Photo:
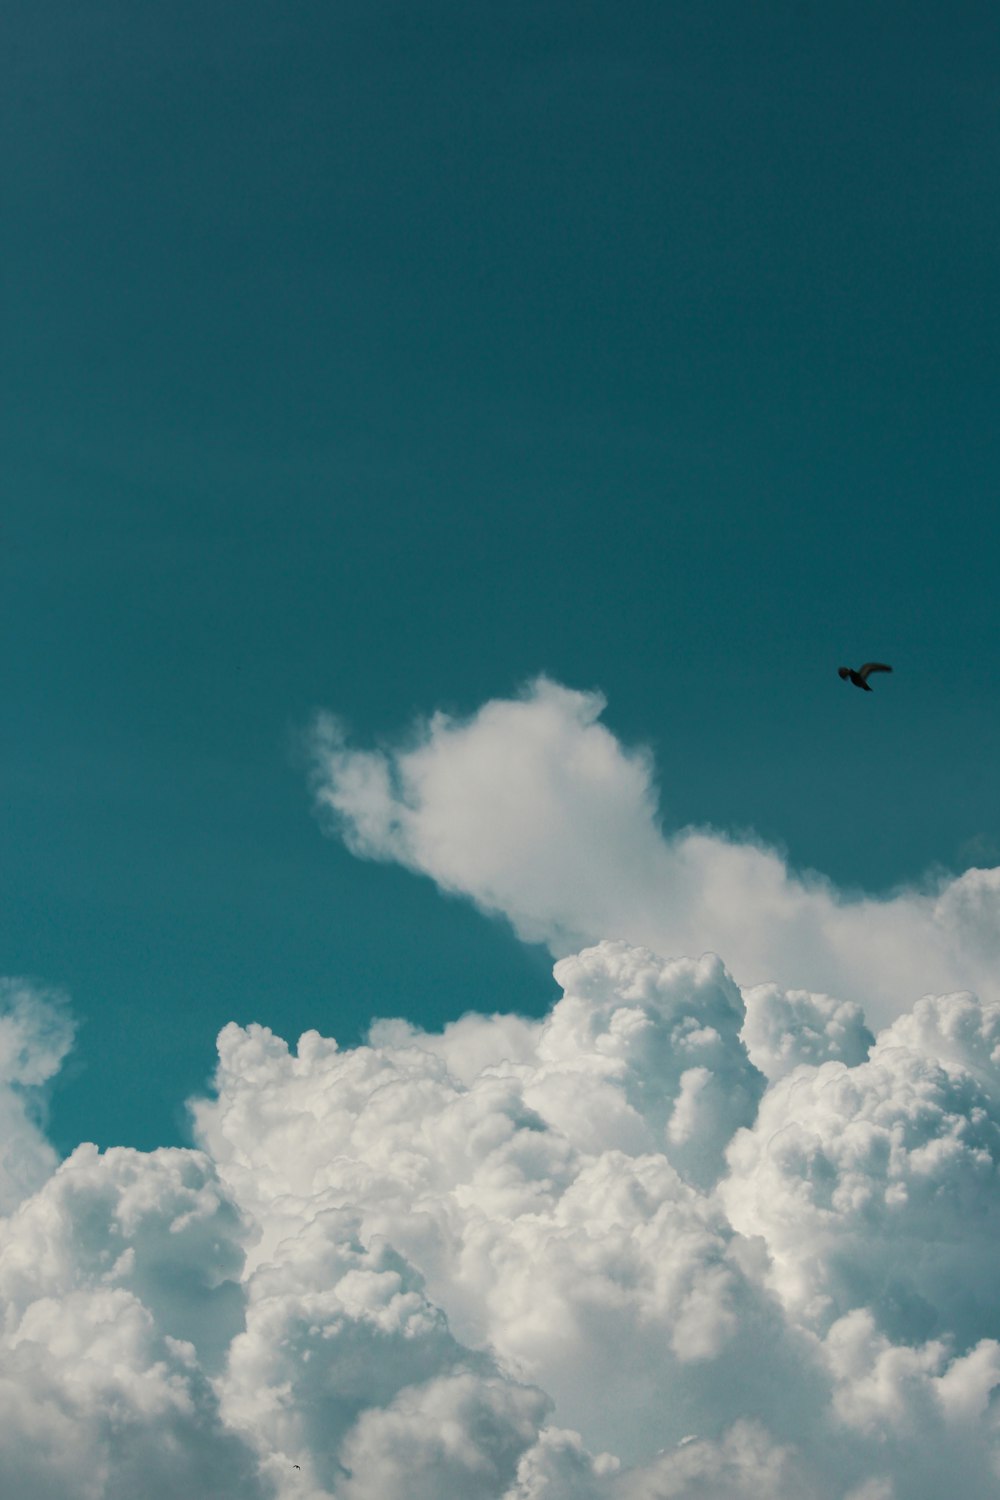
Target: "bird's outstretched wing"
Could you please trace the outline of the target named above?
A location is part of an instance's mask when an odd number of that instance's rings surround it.
[[[876,662],[871,662],[865,664],[860,667],[858,675],[865,679],[873,672],[892,672],[893,668],[888,665]]]

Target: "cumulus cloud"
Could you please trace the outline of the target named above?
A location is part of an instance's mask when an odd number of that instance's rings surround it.
[[[694,1496],[714,1500],[805,1500],[817,1491],[792,1447],[777,1444],[759,1424],[743,1421],[735,1423],[719,1442],[693,1439],[637,1472],[625,1476],[616,1489],[622,1500],[694,1500]]]
[[[602,938],[618,938],[674,956],[712,951],[721,954],[741,985],[772,984],[824,993],[859,1004],[881,1025],[925,993],[967,988],[1000,999],[1000,869],[971,870],[928,891],[909,890],[886,898],[847,897],[818,875],[797,874],[774,849],[695,828],[666,833],[661,826],[652,760],[646,752],[624,746],[600,721],[605,699],[540,678],[518,699],[489,701],[466,721],[437,713],[398,747],[370,750],[352,748],[335,718],[320,717],[313,738],[316,799],[325,821],[360,856],[399,862],[510,921],[521,938],[547,943],[557,957]]]
[[[881,1033],[867,1060],[851,1069],[836,1061],[797,1069],[768,1090],[753,1126],[737,1133],[728,1150],[732,1172],[722,1191],[731,1223],[744,1234],[760,1236],[769,1248],[771,1285],[797,1318],[821,1328],[858,1305],[871,1309],[880,1327],[896,1337],[950,1334],[964,1351],[983,1335],[1000,1336],[1000,1290],[994,1254],[1000,1223],[1000,1051],[995,1045],[1000,1009],[963,994],[920,1001],[914,1013]],[[936,1045],[939,1036],[950,1038],[950,1055]]]
[[[565,995],[545,1022],[535,1024],[530,1054],[516,1031],[520,1056],[507,1056],[510,1027],[498,1017],[491,1048],[481,1019],[473,1044],[485,1065],[468,1083],[470,1032],[461,1023],[428,1043],[411,1028],[378,1027],[380,1045],[343,1052],[309,1034],[295,1055],[262,1028],[228,1028],[221,1038],[217,1099],[196,1106],[198,1137],[238,1199],[283,1242],[286,1266],[305,1205],[352,1206],[363,1242],[383,1238],[422,1269],[429,1297],[446,1312],[453,1334],[471,1347],[492,1349],[512,1372],[555,1397],[564,1420],[630,1456],[642,1450],[649,1422],[683,1437],[702,1377],[697,1368],[729,1348],[746,1349],[774,1314],[742,1269],[724,1218],[705,1191],[725,1169],[725,1146],[738,1126],[752,1122],[764,1083],[738,1038],[743,1010],[738,990],[715,959],[666,962],[621,944],[606,944],[556,966]],[[631,1395],[614,1417],[605,1403],[608,1383]],[[256,1253],[276,1255],[273,1240]]]
[[[391,1500],[398,1496],[499,1494],[513,1475],[518,1458],[533,1439],[548,1404],[541,1391],[503,1378],[489,1354],[463,1347],[453,1338],[443,1311],[426,1297],[420,1272],[378,1235],[366,1247],[356,1215],[322,1206],[316,1214],[298,1215],[298,1227],[248,1279],[246,1329],[234,1341],[223,1387],[223,1413],[234,1429],[243,1432],[283,1494],[300,1492],[291,1482],[294,1462],[321,1494]]]
[[[520,701],[488,704],[467,724],[435,718],[402,751],[354,752],[330,722],[318,732],[317,797],[353,849],[418,869],[553,947],[561,996],[545,1017],[467,1015],[432,1035],[401,1016],[383,1018],[351,1049],[311,1029],[293,1046],[258,1023],[222,1029],[212,1092],[190,1104],[194,1148],[146,1152],[81,1146],[60,1164],[44,1136],[44,1089],[72,1041],[72,1025],[60,997],[8,980],[0,992],[0,1491],[52,1500],[167,1500],[627,1500],[938,1500],[943,1492],[993,1498],[1000,1476],[1000,1002],[993,969],[998,871],[974,871],[933,893],[848,901],[823,882],[795,876],[774,852],[702,832],[662,833],[649,757],[623,748],[599,722],[602,700],[540,681]]]
[[[376,1023],[367,1046],[345,1050],[309,1032],[294,1051],[261,1026],[224,1030],[214,1096],[195,1105],[197,1137],[223,1182],[263,1235],[249,1259],[247,1332],[232,1345],[229,1418],[281,1454],[309,1451],[322,1494],[393,1494],[404,1471],[448,1494],[494,1494],[508,1500],[797,1497],[934,1496],[949,1465],[973,1496],[993,1493],[997,1283],[990,1252],[997,1231],[993,1010],[963,994],[926,1001],[873,1040],[857,1008],[817,994],[754,990],[749,1005],[717,959],[665,960],[614,941],[563,959],[555,969],[564,994],[545,1019],[468,1016],[432,1036],[401,1020]],[[376,1323],[383,1356],[345,1378],[339,1362],[360,1338],[370,1351]],[[452,1448],[438,1440],[426,1412],[462,1411]],[[938,1037],[950,1038],[947,1064],[932,1055]],[[364,1416],[342,1406],[355,1387]]]
[[[351,1500],[936,1500],[949,1484],[974,1500],[994,1495],[1000,1467],[1000,1286],[993,1253],[1000,1224],[1000,1007],[963,993],[924,999],[872,1039],[857,1008],[821,995],[762,987],[743,995],[717,958],[667,960],[619,941],[597,944],[555,965],[563,995],[545,1018],[467,1016],[432,1035],[399,1018],[376,1022],[366,1044],[346,1050],[312,1030],[293,1048],[261,1025],[224,1027],[212,1094],[192,1104],[197,1149],[74,1151],[0,1222],[0,1486],[50,1500],[132,1494]],[[38,1040],[15,1047],[24,1076],[44,1076]],[[17,1036],[35,1039],[34,999],[24,1000]]]
[[[751,1062],[772,1082],[803,1064],[818,1064],[825,1061],[841,1061],[852,1067],[867,1057],[875,1039],[866,1024],[862,1008],[855,1003],[801,990],[783,991],[774,983],[748,988],[743,995],[746,1011],[742,1034]]]
[[[57,1500],[125,1500],[139,1492],[156,1500],[181,1493],[254,1498],[262,1494],[248,1449],[220,1420],[210,1371],[219,1369],[242,1318],[240,1215],[215,1178],[211,1165],[200,1153],[176,1150],[147,1154],[121,1149],[103,1154],[83,1145],[0,1225],[0,1492]]]

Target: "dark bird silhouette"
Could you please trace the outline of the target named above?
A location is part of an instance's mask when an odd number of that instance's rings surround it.
[[[867,680],[869,675],[874,672],[889,672],[893,670],[891,666],[876,662],[868,662],[856,671],[852,668],[842,666],[837,670],[841,679],[849,680],[857,687],[870,692],[872,690]]]

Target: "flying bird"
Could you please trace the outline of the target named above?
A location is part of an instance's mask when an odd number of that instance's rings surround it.
[[[842,680],[850,680],[855,686],[868,692],[872,691],[867,679],[872,672],[889,672],[893,670],[891,666],[876,662],[870,662],[865,664],[858,670],[849,667],[841,666],[837,671]]]

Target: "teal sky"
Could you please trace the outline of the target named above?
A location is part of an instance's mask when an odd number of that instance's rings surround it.
[[[66,987],[82,1025],[73,1065],[53,1098],[54,1139],[149,1146],[187,1138],[179,1101],[204,1082],[224,1022],[259,1020],[292,1037],[309,1026],[354,1042],[375,1013],[434,1024],[470,1008],[541,1010],[553,994],[548,957],[403,870],[361,863],[317,831],[296,741],[316,707],[335,709],[363,741],[401,732],[418,712],[471,710],[543,670],[569,685],[606,691],[614,732],[655,750],[667,821],[754,830],[845,886],[882,890],[927,871],[1000,861],[998,521],[1000,22],[995,4],[588,0],[125,4],[36,0],[9,9],[2,66],[2,393],[3,809],[0,968]],[[877,656],[896,665],[869,699],[843,686],[835,667]]]

